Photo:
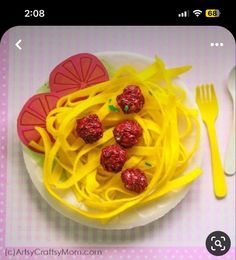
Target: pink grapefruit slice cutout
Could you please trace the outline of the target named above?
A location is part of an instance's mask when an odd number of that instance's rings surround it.
[[[18,135],[21,141],[27,146],[32,149],[29,145],[30,140],[31,141],[36,141],[34,142],[39,143],[40,139],[40,135],[38,133],[35,129],[36,126],[43,127],[41,128],[46,128],[46,119],[47,115],[52,109],[56,107],[56,104],[59,98],[57,95],[49,93],[42,93],[40,94],[35,95],[28,100],[23,107],[18,117],[17,122],[17,129]]]
[[[102,82],[107,81],[109,77],[105,67],[104,66],[97,57],[91,54],[87,53],[81,53],[70,57],[64,61],[54,68],[50,75],[49,80],[49,84],[51,91],[56,93],[61,96],[63,96],[76,91],[82,88],[85,88],[92,85]]]

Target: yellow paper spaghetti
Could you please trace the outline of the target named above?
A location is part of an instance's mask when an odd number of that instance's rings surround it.
[[[33,142],[29,143],[38,150],[44,151],[45,155],[43,171],[43,182],[48,192],[57,200],[65,206],[88,218],[99,220],[104,223],[119,214],[134,207],[138,207],[155,200],[175,189],[189,184],[201,174],[201,169],[197,168],[187,173],[183,173],[188,165],[199,144],[199,127],[197,110],[186,106],[185,102],[186,94],[184,90],[173,83],[172,79],[191,68],[189,66],[171,69],[166,69],[164,64],[160,59],[156,58],[155,62],[139,73],[131,66],[123,66],[109,81],[86,88],[63,97],[57,102],[57,107],[48,114],[46,121],[46,130],[37,126],[36,129],[42,137],[43,146]],[[144,171],[148,179],[149,184],[145,191],[139,195],[124,188],[119,173],[115,174],[107,172],[100,166],[100,155],[102,147],[114,143],[113,128],[120,121],[131,118],[137,121],[143,129],[143,136],[138,145],[128,150],[128,159],[123,168],[137,167]],[[77,119],[90,113],[96,113],[102,122],[104,129],[103,137],[98,141],[92,144],[86,144],[77,135],[75,129]],[[142,110],[136,114],[124,114],[118,107],[116,103],[116,96],[121,93],[126,86],[131,84],[140,86],[145,99],[145,104]],[[73,192],[75,198],[78,203],[78,206],[67,201],[64,197],[69,192]],[[190,148],[188,142],[191,136],[195,138]],[[48,133],[55,139],[53,143]],[[79,98],[87,96],[84,101]]]

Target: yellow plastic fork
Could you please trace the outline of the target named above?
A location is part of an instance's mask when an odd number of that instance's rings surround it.
[[[217,117],[218,113],[218,104],[213,84],[208,85],[197,86],[196,91],[196,101],[199,107],[201,113],[202,119],[205,124],[207,128],[210,143],[211,153],[211,162],[212,168],[213,184],[215,196],[218,198],[224,198],[227,194],[227,189],[226,182],[219,151],[218,147],[216,134],[215,127],[215,121]]]

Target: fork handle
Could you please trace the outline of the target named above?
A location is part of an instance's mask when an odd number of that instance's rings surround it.
[[[211,160],[213,179],[213,183],[215,196],[219,198],[224,198],[227,194],[227,189],[225,177],[223,168],[222,163],[220,157],[219,150],[217,142],[216,132],[214,122],[209,122],[207,125],[208,133],[210,142],[211,154]]]

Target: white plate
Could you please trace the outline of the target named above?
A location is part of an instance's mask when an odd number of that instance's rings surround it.
[[[23,151],[24,158],[26,166],[33,183],[41,195],[52,207],[65,216],[77,222],[85,225],[102,229],[128,229],[139,226],[145,225],[163,216],[176,206],[186,195],[191,185],[171,192],[159,199],[145,206],[140,207],[136,209],[132,209],[119,215],[106,224],[101,224],[99,221],[86,218],[74,212],[62,205],[49,194],[44,187],[42,180],[42,176],[43,170],[36,159],[32,158],[26,151]],[[125,52],[104,52],[100,53],[95,53],[96,56],[103,59],[113,66],[116,69],[125,64],[130,64],[140,70],[141,70],[154,61],[152,59],[136,54]],[[191,160],[187,169],[186,172],[201,165],[202,155],[202,133],[201,136],[200,147]],[[189,106],[197,108],[197,106],[190,92],[186,88],[184,84],[178,80],[178,83],[186,90],[188,98],[186,102]],[[70,202],[79,205],[74,199],[73,195],[68,194],[66,199]]]

